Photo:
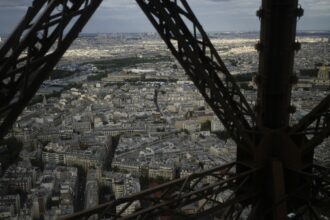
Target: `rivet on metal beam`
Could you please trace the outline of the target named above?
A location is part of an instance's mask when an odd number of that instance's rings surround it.
[[[301,51],[301,43],[297,41],[293,44],[293,48],[297,53],[300,49]]]
[[[255,49],[259,52],[261,52],[263,49],[263,44],[260,42],[259,42],[255,45]]]
[[[256,16],[259,17],[260,20],[264,15],[264,11],[261,7],[260,9],[256,11]]]
[[[292,105],[290,105],[289,109],[289,113],[293,114],[294,113],[295,113],[297,109],[296,106]]]
[[[260,85],[260,84],[262,80],[262,76],[259,74],[255,74],[257,75],[253,76],[253,81],[256,85]]]
[[[253,106],[253,111],[256,113],[260,113],[261,109],[259,105],[257,104]]]
[[[300,5],[299,8],[296,9],[296,15],[299,19],[300,18],[304,15],[304,10]]]
[[[298,83],[298,79],[297,75],[292,75],[291,78],[291,83],[293,84],[297,84]]]

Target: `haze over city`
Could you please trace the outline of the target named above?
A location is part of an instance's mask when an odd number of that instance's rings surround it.
[[[303,17],[296,0],[269,0],[255,16],[262,0],[33,0],[0,0],[0,219],[48,220],[95,219],[158,219],[163,220],[196,219],[210,220],[255,219],[310,219],[311,215],[320,217],[312,219],[330,220],[330,122],[330,0],[298,0],[305,12]],[[36,3],[14,33],[9,35],[32,3]],[[96,11],[91,20],[84,26],[89,17]]]
[[[254,15],[261,4],[261,0],[189,0],[190,5],[207,31],[259,31],[259,19]],[[85,33],[102,33],[125,32],[154,32],[154,30],[134,0],[105,0],[94,16],[84,30]],[[303,0],[299,2],[305,10],[305,14],[298,25],[298,30],[330,30],[330,1],[326,0]],[[32,1],[30,0],[1,0],[0,5],[0,34],[6,34],[10,33],[21,18]]]

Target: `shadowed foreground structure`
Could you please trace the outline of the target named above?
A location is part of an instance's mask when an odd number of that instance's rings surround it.
[[[168,47],[237,144],[237,162],[196,174],[183,179],[179,179],[133,195],[113,201],[61,219],[83,219],[98,214],[99,218],[122,219],[149,219],[156,216],[179,216],[183,218],[198,218],[204,216],[214,216],[223,219],[285,219],[296,216],[305,219],[321,219],[321,207],[328,203],[329,189],[329,170],[313,163],[314,149],[330,135],[330,94],[297,124],[293,126],[289,124],[289,118],[294,109],[291,105],[291,94],[292,86],[298,79],[293,73],[294,53],[300,49],[300,44],[296,42],[296,29],[297,19],[303,15],[303,11],[298,5],[298,0],[263,0],[261,8],[256,12],[261,21],[260,42],[255,46],[260,55],[259,71],[256,81],[258,85],[258,96],[257,105],[252,109],[244,97],[186,0],[135,0],[151,22]],[[0,137],[4,137],[16,119],[84,26],[103,0],[34,0],[25,17],[8,40],[0,50]],[[123,216],[124,211],[136,201],[144,205],[130,216]],[[183,211],[186,205],[199,202],[200,206],[197,212],[188,214]]]

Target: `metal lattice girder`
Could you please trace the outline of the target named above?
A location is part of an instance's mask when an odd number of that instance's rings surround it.
[[[329,137],[330,133],[330,95],[329,95],[321,101],[312,111],[301,119],[297,125],[293,126],[290,132],[292,136],[299,135],[303,135],[306,137],[303,151],[308,152],[312,150],[317,146],[323,142],[325,138]]]
[[[305,167],[301,173],[302,176],[308,179],[312,184],[312,193],[314,197],[315,200],[327,200],[329,204],[330,198],[330,168],[325,167],[315,164],[313,164],[309,166]]]
[[[301,170],[287,169],[291,172],[298,175],[305,180],[303,185],[296,189],[288,195],[282,199],[279,203],[274,205],[280,205],[280,203],[287,201],[291,201],[292,204],[301,204],[294,207],[291,207],[290,214],[297,217],[293,219],[317,219],[315,220],[321,219],[320,215],[325,211],[324,215],[326,216],[329,214],[328,209],[330,201],[330,169],[316,164],[311,164],[307,165]],[[272,211],[270,210],[266,210],[265,213]]]
[[[65,52],[76,38],[95,11],[103,0],[35,0],[22,21],[0,51],[0,130],[0,138],[4,136],[28,103],[37,91],[42,83],[48,76]]]
[[[250,148],[254,147],[249,131],[255,129],[256,125],[255,115],[225,65],[189,6],[185,0],[136,0],[139,5],[147,16],[167,45],[173,54],[185,70],[207,102],[221,121],[237,143],[242,144]]]
[[[20,39],[23,34],[23,32],[29,30],[31,27],[33,19],[36,18],[41,8],[45,6],[47,3],[47,1],[41,0],[35,0],[32,5],[33,6],[29,7],[27,12],[25,16],[7,40],[0,50],[0,64],[2,64],[5,60],[6,55],[13,52],[17,47],[19,45]]]
[[[72,215],[62,217],[61,220],[74,219],[86,219],[97,214],[101,217],[108,217],[112,219],[149,219],[155,216],[171,216],[176,215],[190,217],[194,218],[208,215],[216,213],[221,214],[227,208],[238,205],[243,202],[250,202],[254,200],[257,195],[255,192],[244,189],[244,183],[251,180],[252,177],[259,169],[246,167],[246,171],[236,175],[236,167],[245,165],[237,163],[232,163],[224,166],[218,167],[180,179],[175,180],[127,197],[121,198]],[[183,211],[184,207],[194,203],[200,205],[196,213],[188,214]],[[131,206],[141,206],[132,214],[125,214],[126,210],[131,208]],[[231,214],[238,215],[236,208]],[[238,190],[246,193],[235,194]]]

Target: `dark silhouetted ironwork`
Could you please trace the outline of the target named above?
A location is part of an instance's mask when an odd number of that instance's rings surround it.
[[[103,0],[54,0],[50,1],[42,0],[35,0],[32,6],[28,10],[22,21],[0,50],[0,137],[3,137],[8,131],[19,115],[38,90],[42,83],[48,76],[68,48],[78,35]]]
[[[237,144],[237,162],[172,181],[154,188],[100,205],[94,208],[65,217],[62,219],[84,219],[96,214],[100,217],[109,217],[113,219],[149,219],[155,216],[166,216],[177,215],[192,218],[212,215],[224,219],[269,219],[280,220],[290,218],[300,218],[319,219],[322,211],[314,207],[329,201],[329,169],[313,164],[314,148],[330,135],[329,117],[330,95],[325,99],[296,125],[291,126],[288,121],[294,109],[291,105],[291,96],[292,84],[298,80],[293,73],[294,53],[301,48],[296,39],[296,28],[297,20],[304,12],[298,5],[298,0],[262,0],[262,7],[257,13],[261,21],[260,42],[255,46],[260,54],[259,71],[256,81],[258,85],[258,101],[254,113],[208,37],[189,6],[186,0],[135,0],[156,29],[172,53],[184,69]],[[41,1],[36,0],[24,19],[0,51],[0,101],[0,114],[2,122],[0,129],[0,137],[4,136],[33,95],[97,8],[102,0]],[[199,203],[199,207],[195,213],[184,212],[186,206],[195,202]],[[126,216],[125,211],[132,205],[140,205],[135,213]],[[78,17],[73,26],[67,26],[74,17]],[[37,13],[41,15],[39,19],[35,20]]]
[[[201,205],[196,213],[192,213],[191,217],[198,218],[196,217],[208,216],[216,212],[223,207],[223,213],[217,213],[223,215],[228,214],[225,208],[235,207],[238,203],[250,200],[257,197],[256,192],[252,192],[244,188],[244,183],[248,181],[259,169],[246,167],[247,170],[237,175],[236,170],[237,165],[244,166],[243,164],[231,163],[230,164],[209,170],[169,182],[133,195],[110,202],[85,211],[61,218],[62,220],[69,219],[83,219],[98,214],[100,218],[104,217],[114,219],[150,219],[156,216],[190,216],[181,211],[188,205],[200,201]],[[136,202],[142,206],[142,207],[132,214],[128,215],[124,214],[127,209]],[[229,214],[233,215],[240,215],[242,210],[247,208],[245,205],[239,208],[235,208],[235,212]],[[238,190],[245,191],[239,196],[234,195]],[[232,219],[230,217],[226,219]]]
[[[173,54],[180,63],[205,99],[212,108],[232,136],[235,141],[239,143],[245,143],[245,147],[252,147],[253,143],[247,130],[251,130],[255,125],[255,115],[226,67],[199,22],[186,2],[182,1],[182,8],[175,1],[141,1],[137,0],[137,2],[150,20]]]

